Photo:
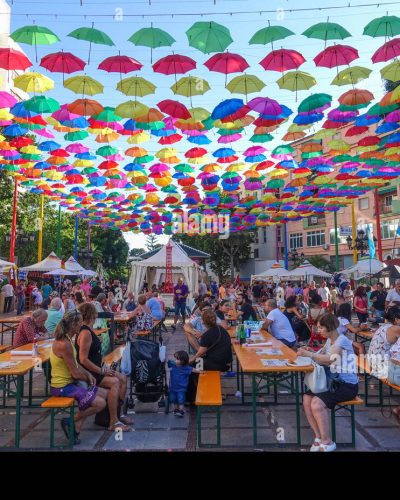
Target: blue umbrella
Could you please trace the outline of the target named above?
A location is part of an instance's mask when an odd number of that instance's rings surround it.
[[[236,152],[231,148],[220,148],[213,153],[213,156],[217,158],[225,158],[236,154]]]
[[[355,122],[354,122],[356,126],[369,126],[380,121],[381,119],[380,115],[366,117],[368,116],[365,114],[356,118]]]
[[[398,123],[390,122],[383,122],[382,124],[378,126],[375,132],[377,134],[385,133],[388,132],[393,131],[399,128],[400,126]]]
[[[304,125],[313,123],[322,120],[324,117],[323,113],[316,113],[314,114],[302,115],[298,115],[294,118],[293,122],[299,125]]]
[[[4,128],[2,132],[4,135],[14,137],[23,135],[28,134],[29,130],[23,127],[18,124],[14,124],[8,126]]]
[[[167,137],[175,134],[177,130],[173,129],[161,129],[159,130],[151,130],[151,135],[153,135],[157,137]]]
[[[25,108],[24,101],[16,103],[11,109],[10,107],[10,113],[17,117],[24,118],[28,118],[33,117],[38,115],[38,113],[27,109]]]
[[[212,141],[205,135],[199,135],[197,136],[192,136],[187,138],[188,141],[195,144],[201,145],[210,144]]]
[[[245,157],[245,162],[252,162],[252,163],[256,162],[260,162],[266,159],[266,156],[263,154],[257,154],[259,155],[249,156]]]
[[[79,153],[75,154],[75,157],[79,159],[89,160],[93,160],[97,159],[97,156],[89,153],[90,152],[86,152],[84,153]]]
[[[234,99],[228,99],[223,101],[216,106],[213,111],[211,115],[211,119],[214,120],[221,119],[236,112],[245,105],[242,99],[232,98]]]
[[[42,151],[50,151],[55,150],[60,148],[61,146],[60,144],[54,141],[45,141],[38,145],[38,149]]]

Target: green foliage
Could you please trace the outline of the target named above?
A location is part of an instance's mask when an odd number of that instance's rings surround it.
[[[150,252],[158,249],[161,248],[162,245],[158,243],[158,239],[156,235],[155,234],[151,234],[146,237],[146,247],[148,252]]]
[[[307,259],[310,263],[311,264],[319,269],[329,273],[334,273],[335,271],[335,265],[329,261],[328,261],[323,257],[319,255],[315,255],[308,257],[306,255],[305,259]]]
[[[142,248],[132,248],[129,252],[129,256],[132,257],[137,257],[146,252],[146,250]]]
[[[253,241],[253,235],[247,231],[240,233],[235,233],[231,235],[226,239],[220,239],[215,235],[203,235],[189,236],[182,234],[176,235],[173,239],[208,253],[210,254],[210,264],[211,268],[217,275],[220,281],[228,277],[233,278],[232,272],[240,270],[241,265],[245,263],[251,256],[251,247],[250,245]],[[231,263],[233,259],[233,269],[231,269]]]
[[[384,88],[386,92],[390,92],[392,91],[400,85],[400,81],[392,82],[394,81],[384,80]]]
[[[128,246],[120,232],[91,225],[91,248],[93,255],[90,264],[91,269],[96,269],[97,264],[102,263],[105,270],[110,278],[127,278],[128,274],[126,262],[128,254]],[[40,196],[27,193],[20,193],[18,198],[17,221],[17,228],[25,233],[35,233],[35,241],[17,244],[15,253],[18,258],[18,266],[24,266],[34,264],[38,259],[38,229],[37,220],[40,212]],[[9,254],[9,243],[6,238],[11,232],[14,185],[12,179],[0,172],[0,255],[8,260]],[[45,198],[44,209],[43,246],[42,257],[45,258],[52,250],[57,254],[58,222],[58,207]],[[61,259],[66,260],[74,253],[75,216],[67,211],[62,211],[61,238]],[[78,249],[87,249],[88,220],[78,219]],[[81,262],[83,266],[87,266],[87,262]]]

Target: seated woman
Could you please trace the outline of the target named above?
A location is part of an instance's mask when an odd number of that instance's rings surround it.
[[[285,309],[284,314],[289,320],[299,342],[304,342],[308,340],[310,336],[309,331],[304,321],[307,317],[302,315],[300,311],[298,298],[293,294],[286,299],[285,304]]]
[[[150,308],[146,304],[146,295],[141,293],[138,297],[138,305],[134,310],[132,314],[132,318],[136,318],[135,330],[138,331],[147,330],[151,330],[153,327],[153,320]]]
[[[326,313],[326,309],[322,305],[322,300],[321,296],[316,293],[310,295],[310,307],[308,320],[309,320],[310,327],[311,331],[310,344],[315,347],[318,348],[323,339],[318,333],[318,327],[317,327],[319,319]]]
[[[184,326],[184,331],[189,344],[197,352],[199,348],[199,340],[202,335],[207,329],[202,319],[202,312],[207,309],[211,309],[211,307],[208,303],[200,303],[198,308],[194,314]]]
[[[61,299],[57,297],[58,298],[53,298],[48,309],[47,314],[47,318],[44,326],[50,334],[53,334],[58,324],[62,320],[64,313],[64,309],[63,304]]]
[[[350,303],[343,303],[338,307],[336,315],[340,323],[338,329],[339,334],[344,334],[345,336],[348,332],[357,333],[361,331],[361,328],[352,326],[351,321],[352,312]]]
[[[85,302],[84,298],[82,294],[82,292],[76,292],[74,296],[74,302],[77,309],[81,304],[83,304]]]
[[[97,312],[95,306],[91,303],[84,303],[79,307],[79,311],[82,315],[83,323],[78,334],[75,339],[75,346],[79,363],[88,371],[92,374],[96,381],[97,386],[109,389],[107,397],[107,402],[110,415],[110,421],[109,430],[121,429],[126,431],[131,429],[126,424],[131,424],[134,422],[123,414],[118,420],[118,405],[122,406],[125,400],[127,388],[127,376],[111,369],[107,365],[102,365],[101,342],[98,336],[93,332],[93,326],[97,317]]]
[[[197,358],[202,358],[203,364],[203,370],[211,370],[225,372],[229,369],[229,365],[232,363],[232,349],[230,336],[226,330],[217,324],[217,318],[215,312],[210,308],[208,308],[202,312],[201,319],[207,330],[200,336],[198,343],[199,347],[197,351],[190,360],[191,363],[196,363]]]
[[[339,321],[333,314],[327,313],[318,319],[318,330],[320,335],[327,340],[322,350],[317,353],[308,347],[302,347],[296,352],[300,356],[309,357],[319,364],[328,367],[327,373],[328,383],[331,382],[330,390],[316,394],[313,394],[310,390],[306,391],[303,397],[303,406],[308,421],[315,435],[315,439],[310,451],[332,451],[336,450],[336,444],[332,441],[329,433],[330,425],[330,417],[328,409],[333,409],[338,403],[354,399],[358,393],[358,383],[357,370],[352,343],[347,337],[338,333]]]
[[[82,426],[86,418],[101,411],[105,408],[106,404],[107,390],[96,387],[96,381],[92,374],[91,374],[77,363],[77,357],[75,348],[72,341],[72,337],[79,333],[82,323],[82,315],[76,310],[66,313],[56,328],[55,333],[55,337],[50,355],[51,371],[51,378],[50,391],[52,396],[61,397],[70,397],[76,399],[78,403],[79,412],[74,415],[75,432],[75,444],[80,444],[79,434]],[[69,440],[69,430],[70,422],[68,417],[61,420],[61,427]]]
[[[386,321],[386,323],[379,327],[373,336],[371,340],[367,355],[367,360],[370,366],[371,372],[372,375],[379,378],[387,378],[388,374],[388,360],[390,356],[390,351],[393,345],[397,342],[400,337],[400,306],[395,306],[388,309],[384,316]]]

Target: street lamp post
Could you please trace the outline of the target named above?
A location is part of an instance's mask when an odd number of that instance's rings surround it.
[[[297,267],[304,258],[305,256],[303,252],[299,255],[297,251],[297,249],[294,249],[289,252],[289,260],[293,263],[294,267]]]
[[[363,257],[369,249],[368,237],[364,230],[361,229],[357,231],[357,235],[354,241],[350,234],[346,239],[349,250],[354,250],[360,253],[360,256]],[[375,244],[379,240],[374,236],[373,239]]]

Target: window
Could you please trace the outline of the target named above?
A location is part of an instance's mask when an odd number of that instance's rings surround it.
[[[257,244],[259,243],[259,236],[258,231],[259,230],[255,231],[254,236],[254,243]]]
[[[267,230],[264,226],[263,231],[263,243],[266,243],[267,241]]]
[[[254,249],[254,258],[258,258],[259,256],[259,249]]]
[[[394,195],[387,195],[389,196],[385,196],[385,205],[386,207],[390,207],[392,206],[393,196]]]
[[[277,226],[277,241],[279,242],[283,241],[281,239],[281,227],[279,226]]]
[[[382,240],[386,239],[390,239],[395,237],[397,229],[399,225],[400,221],[400,219],[395,219],[393,220],[381,222],[381,238]]]
[[[292,250],[303,247],[303,237],[302,233],[293,233],[289,235],[289,242],[290,250]]]
[[[321,230],[322,231],[313,231],[307,232],[307,246],[310,247],[314,247],[321,246],[325,244],[325,231]]]
[[[329,240],[330,244],[334,245],[335,243],[335,229],[333,228],[334,229],[330,229],[329,236]],[[339,232],[339,228],[338,231],[338,243],[341,244],[347,244],[347,242],[346,237],[340,236]]]
[[[369,208],[369,199],[367,198],[360,198],[359,201],[359,208],[360,210],[364,210]]]

